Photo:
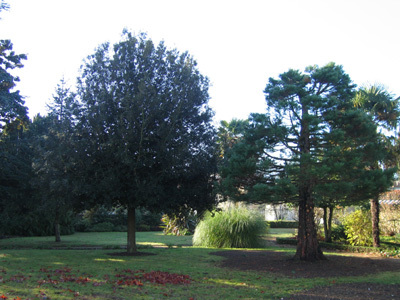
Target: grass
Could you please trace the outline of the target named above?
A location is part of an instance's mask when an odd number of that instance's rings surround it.
[[[87,232],[81,232],[70,235],[62,236],[61,243],[56,243],[54,240],[54,236],[34,237],[0,239],[0,249],[5,249],[16,248],[20,249],[29,248],[43,249],[60,248],[92,247],[117,248],[126,247],[127,241],[127,234],[123,232],[95,232],[91,233]],[[138,232],[136,237],[137,243],[139,247],[154,246],[168,246],[172,245],[179,246],[188,246],[192,244],[192,236],[182,236],[178,237],[165,235],[161,232]]]
[[[177,248],[148,248],[143,251],[156,255],[132,257],[120,257],[107,255],[118,250],[56,250],[26,249],[36,247],[41,244],[48,245],[54,244],[52,238],[39,237],[35,238],[20,238],[0,240],[0,245],[8,249],[0,250],[0,297],[3,295],[9,299],[175,299],[282,299],[296,291],[322,285],[330,285],[333,279],[337,282],[349,282],[349,278],[340,278],[290,279],[267,272],[263,273],[228,270],[218,267],[218,262],[224,258],[209,254],[220,250],[215,249],[184,246],[190,243],[191,237],[164,236],[160,233],[138,233],[138,240],[141,245],[171,245],[182,246]],[[142,281],[143,286],[125,284],[127,274],[126,270],[141,270],[145,273],[156,271],[187,275],[192,279],[191,284],[159,284]],[[122,233],[79,233],[69,236],[63,236],[64,243],[70,245],[111,246],[123,246],[126,236]],[[391,272],[375,275],[350,278],[352,282],[400,283],[400,273]],[[294,253],[294,248],[281,248],[269,246],[269,250],[285,251]],[[280,229],[271,230],[271,235],[279,236]],[[289,235],[293,233],[282,229],[282,235]],[[10,249],[12,245],[17,249]],[[24,245],[25,249],[18,247]]]

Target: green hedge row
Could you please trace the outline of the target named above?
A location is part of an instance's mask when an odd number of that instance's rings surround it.
[[[298,222],[296,221],[286,221],[281,220],[277,221],[267,221],[268,224],[270,228],[298,228]]]

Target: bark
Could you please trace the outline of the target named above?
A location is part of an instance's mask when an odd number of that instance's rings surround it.
[[[325,242],[332,242],[332,227],[333,209],[335,208],[331,207],[325,207],[323,208],[324,212],[323,218],[324,222],[324,228],[325,238]]]
[[[317,234],[314,218],[314,204],[312,192],[313,184],[312,176],[310,170],[312,162],[306,157],[309,155],[311,146],[310,141],[310,136],[307,105],[302,104],[302,114],[301,127],[299,141],[299,150],[302,155],[300,159],[300,171],[299,200],[299,214],[298,237],[297,250],[294,259],[309,261],[313,261],[326,259],[321,250],[318,243]]]
[[[131,207],[128,207],[128,225],[127,244],[127,252],[129,253],[133,253],[137,252],[136,241],[136,223],[135,212],[135,208]]]
[[[380,215],[379,201],[379,197],[376,197],[370,200],[371,208],[372,231],[373,245],[373,247],[380,247],[380,235],[379,222],[380,218],[379,213]]]
[[[323,254],[319,246],[317,237],[317,233],[314,218],[314,206],[312,198],[309,187],[304,187],[300,192],[299,214],[298,237],[297,250],[294,259],[297,259],[306,261],[310,261],[325,260],[326,258]]]

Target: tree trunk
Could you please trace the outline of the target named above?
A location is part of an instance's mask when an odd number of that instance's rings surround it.
[[[371,208],[372,231],[373,243],[373,247],[380,247],[380,236],[379,221],[380,217],[379,216],[380,212],[379,203],[379,197],[376,197],[370,200]]]
[[[325,260],[326,259],[321,250],[318,243],[317,236],[317,232],[315,227],[314,216],[314,206],[312,198],[309,187],[303,187],[300,191],[299,215],[298,236],[297,250],[294,259],[309,261]]]
[[[335,208],[331,207],[325,207],[323,208],[324,212],[323,218],[324,222],[324,228],[325,238],[325,242],[332,242],[332,227],[333,209]]]
[[[54,224],[54,228],[55,238],[55,242],[61,242],[60,228],[59,219],[58,213],[57,212],[55,217]]]
[[[129,253],[133,253],[137,252],[136,241],[136,223],[135,212],[135,208],[131,207],[128,207],[128,224],[127,243],[127,252]]]
[[[308,106],[302,101],[302,116],[300,134],[299,138],[300,166],[299,191],[299,214],[298,237],[297,250],[294,259],[298,259],[308,261],[313,261],[326,259],[323,254],[319,246],[317,238],[317,232],[315,227],[314,212],[314,205],[312,192],[313,184],[313,176],[311,171],[313,164],[310,152],[311,146],[310,139]]]

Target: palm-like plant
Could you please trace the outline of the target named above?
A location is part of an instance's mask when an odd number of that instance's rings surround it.
[[[382,85],[371,85],[362,88],[358,91],[353,101],[355,106],[361,108],[371,115],[378,126],[387,130],[388,131],[392,131],[396,129],[400,116],[399,103],[400,97],[396,97],[385,89]],[[370,200],[371,206],[372,225],[373,245],[375,247],[380,247],[380,240],[379,236],[380,232],[379,227],[379,197],[376,197]],[[372,168],[379,168],[379,162],[376,162]],[[383,140],[388,140],[386,136],[382,133]],[[388,164],[389,160],[383,163]]]

